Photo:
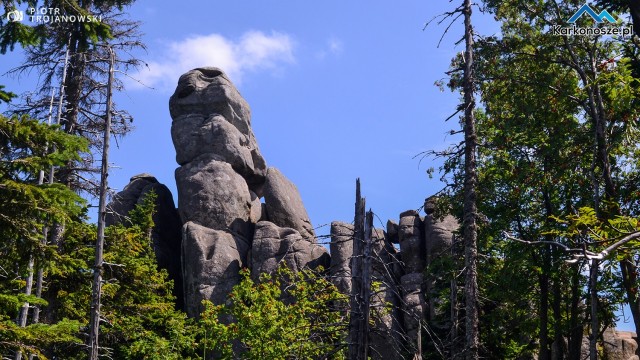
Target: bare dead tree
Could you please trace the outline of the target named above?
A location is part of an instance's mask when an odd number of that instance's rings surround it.
[[[351,260],[352,276],[352,293],[350,302],[349,341],[349,360],[364,360],[368,359],[368,322],[369,316],[368,299],[368,295],[370,283],[365,278],[368,273],[365,268],[365,199],[361,197],[360,179],[356,179],[356,195],[353,244],[353,256]],[[363,299],[366,295],[368,300]]]
[[[111,135],[112,109],[112,100],[115,56],[111,48],[107,47],[110,54],[109,74],[107,87],[106,110],[103,145],[100,188],[97,237],[96,244],[95,259],[95,263],[93,271],[92,296],[90,316],[89,353],[91,360],[98,360],[99,356],[99,336],[101,297],[102,282],[103,260],[104,234],[106,218],[106,208],[108,184],[108,160],[110,139]]]
[[[465,32],[464,75],[463,83],[464,99],[464,136],[465,140],[464,169],[464,177],[463,234],[465,249],[465,269],[466,273],[464,289],[465,301],[465,351],[467,360],[475,360],[479,358],[479,338],[478,331],[479,319],[478,311],[477,258],[478,254],[477,243],[477,218],[478,214],[477,207],[477,166],[476,162],[477,140],[474,115],[475,109],[475,100],[474,96],[475,84],[474,70],[473,29],[471,20],[472,12],[472,0],[464,0],[463,8]]]

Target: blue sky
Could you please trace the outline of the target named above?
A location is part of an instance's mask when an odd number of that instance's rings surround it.
[[[444,77],[451,58],[463,48],[454,44],[462,34],[462,23],[453,26],[438,49],[438,42],[446,27],[433,24],[423,31],[426,21],[454,7],[450,2],[401,1],[330,1],[316,2],[295,0],[183,1],[178,8],[175,2],[141,0],[125,10],[131,19],[139,21],[147,49],[135,54],[149,65],[127,75],[139,81],[127,81],[127,91],[116,95],[117,105],[133,115],[135,131],[111,145],[109,186],[117,191],[127,184],[131,176],[144,172],[153,174],[177,196],[174,178],[175,154],[170,135],[171,120],[167,103],[181,74],[195,67],[216,66],[227,72],[251,107],[253,129],[268,165],[277,167],[297,185],[313,223],[317,227],[328,224],[333,220],[352,221],[355,179],[360,176],[368,206],[380,217],[377,226],[385,226],[387,218],[396,219],[401,211],[421,208],[424,198],[443,188],[438,175],[429,180],[425,170],[439,165],[431,159],[420,161],[415,156],[425,150],[442,149],[454,140],[445,133],[458,126],[456,120],[443,122],[456,108],[459,96],[448,91],[442,92],[433,83]],[[38,89],[37,73],[19,77],[1,76],[0,83],[16,93]],[[0,75],[18,65],[24,60],[21,50],[16,50],[0,57]],[[498,27],[491,17],[477,13],[478,32],[485,34],[497,31]],[[329,233],[326,227],[318,230],[319,235]]]
[[[414,156],[427,149],[441,149],[450,141],[445,134],[455,123],[445,124],[444,120],[456,107],[457,95],[439,90],[433,83],[443,77],[452,56],[461,49],[452,44],[461,33],[461,25],[454,27],[439,49],[436,45],[445,27],[432,26],[423,32],[424,22],[452,6],[446,2],[436,5],[421,1],[385,2],[379,1],[319,2],[262,0],[237,2],[185,2],[180,11],[167,1],[140,1],[129,10],[132,18],[141,20],[148,51],[143,57],[150,67],[132,75],[154,90],[132,84],[125,97],[119,96],[119,105],[134,114],[136,131],[120,142],[120,148],[112,153],[113,162],[121,167],[112,178],[111,186],[122,188],[133,173],[150,172],[173,189],[174,151],[170,138],[170,120],[167,103],[180,74],[194,67],[207,65],[218,66],[227,72],[251,106],[253,128],[268,165],[277,167],[298,186],[314,226],[328,224],[333,220],[352,221],[355,179],[360,176],[368,204],[384,223],[406,209],[418,209],[425,199],[443,186],[437,179],[429,180],[426,169],[437,164],[427,161],[420,163]]]

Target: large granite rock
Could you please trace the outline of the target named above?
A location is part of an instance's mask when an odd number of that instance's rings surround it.
[[[249,245],[244,238],[225,231],[210,229],[188,221],[182,228],[182,263],[184,279],[185,309],[189,317],[196,317],[203,311],[202,300],[209,300],[216,304],[223,304],[234,286],[239,283],[241,279],[239,272],[241,268],[247,266],[247,256]]]
[[[241,132],[221,115],[217,114],[206,116],[199,114],[189,114],[180,116],[174,119],[171,130],[173,142],[176,149],[176,160],[180,165],[184,165],[205,154],[211,154],[213,159],[229,163],[235,171],[242,175],[252,189],[257,190],[262,186],[266,172],[266,165],[254,139],[253,144],[250,136]]]
[[[305,240],[315,242],[315,232],[296,186],[289,180],[277,169],[273,167],[268,167],[264,190],[264,197],[267,210],[267,215],[270,221],[279,226],[292,228],[298,231]]]
[[[330,249],[331,258],[330,273],[332,283],[336,286],[341,293],[350,295],[352,287],[351,270],[350,264],[353,253],[353,239],[354,225],[335,221],[331,223],[330,234],[331,238]]]
[[[183,222],[192,221],[208,228],[232,232],[240,235],[247,239],[251,239],[251,229],[250,223],[252,200],[251,193],[244,179],[237,173],[233,169],[229,163],[219,161],[207,156],[202,156],[176,170],[176,179],[179,196],[178,209]]]
[[[106,222],[107,226],[118,224],[129,225],[129,214],[137,205],[142,203],[146,195],[152,192],[156,194],[155,205],[155,211],[152,217],[154,224],[151,234],[151,243],[159,268],[166,269],[170,279],[174,281],[174,294],[177,300],[177,308],[183,309],[183,294],[182,275],[180,259],[181,237],[181,222],[170,190],[164,185],[158,182],[156,178],[148,174],[139,174],[131,178],[129,184],[120,192],[116,194],[107,206]]]
[[[404,331],[407,337],[409,347],[415,354],[418,348],[418,344],[421,340],[421,325],[424,318],[426,305],[422,289],[423,277],[423,273],[413,273],[402,276],[401,280],[402,298],[402,311],[404,327]]]
[[[454,234],[458,229],[460,225],[457,219],[453,216],[449,214],[442,216],[436,215],[436,206],[437,198],[430,197],[425,200],[424,208],[427,215],[424,222],[424,228],[426,247],[426,252],[427,262],[429,263],[434,259],[440,256],[449,256],[451,253],[451,249],[454,239]]]
[[[432,216],[428,216],[425,218],[424,227],[426,243],[426,254],[428,263],[440,256],[444,256],[449,257],[451,253],[451,248],[453,244],[454,234],[459,228],[459,223],[455,217],[451,215],[447,215],[440,219],[435,218]]]
[[[372,282],[378,284],[378,289],[372,294],[370,303],[371,317],[373,323],[371,336],[371,356],[374,360],[378,359],[383,360],[401,358],[402,351],[401,338],[397,335],[401,333],[400,315],[399,308],[400,303],[398,285],[399,276],[396,272],[396,265],[400,263],[396,250],[388,239],[383,230],[379,229],[372,229]]]
[[[243,134],[247,135],[251,144],[256,144],[251,128],[251,116],[250,107],[227,76],[220,69],[213,67],[203,67],[194,69],[182,75],[179,79],[177,87],[169,102],[170,115],[174,120],[184,115],[200,115],[207,118],[215,114],[220,114]]]
[[[261,273],[273,273],[281,263],[285,263],[288,267],[294,271],[298,271],[307,268],[316,268],[321,265],[326,269],[330,264],[330,257],[326,250],[323,246],[304,240],[297,230],[289,228],[280,227],[268,221],[262,221],[256,224],[251,253],[251,273],[253,278],[257,279]]]
[[[402,259],[405,265],[405,273],[423,272],[425,266],[425,260],[426,256],[424,243],[422,234],[423,222],[418,213],[413,210],[409,210],[400,214],[400,220],[398,232]]]
[[[389,219],[387,222],[386,226],[387,230],[387,237],[389,241],[390,242],[394,244],[399,244],[399,227],[398,223],[394,221]]]
[[[636,342],[636,334],[631,332],[620,331],[613,329],[607,329],[603,334],[603,348],[606,360],[638,360],[636,353],[638,346]]]

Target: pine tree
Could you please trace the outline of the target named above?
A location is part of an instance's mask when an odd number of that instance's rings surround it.
[[[41,354],[43,349],[54,344],[68,344],[77,342],[78,322],[62,320],[45,325],[40,324],[23,327],[18,326],[14,321],[21,306],[26,303],[43,305],[47,303],[37,297],[14,292],[26,285],[24,281],[29,270],[29,263],[35,258],[46,267],[55,257],[55,251],[41,242],[42,230],[45,223],[54,220],[60,221],[69,220],[79,216],[83,208],[84,201],[66,187],[58,184],[38,184],[37,178],[40,170],[59,165],[79,157],[80,152],[87,150],[86,143],[83,139],[62,133],[56,129],[26,117],[8,117],[0,116],[0,237],[2,241],[0,245],[0,339],[0,354],[8,354],[12,351],[18,351],[34,354]]]

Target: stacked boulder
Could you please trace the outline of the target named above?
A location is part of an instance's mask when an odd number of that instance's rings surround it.
[[[402,351],[400,334],[402,333],[400,318],[400,294],[397,286],[399,275],[398,271],[400,263],[398,251],[389,240],[382,229],[372,229],[372,270],[371,274],[372,283],[376,284],[370,303],[373,322],[373,327],[370,337],[372,355],[374,359],[390,359],[397,358]]]
[[[181,223],[171,192],[166,186],[158,182],[156,178],[149,174],[139,174],[131,178],[129,184],[120,192],[116,194],[108,205],[105,220],[107,226],[118,224],[129,225],[129,214],[137,205],[142,203],[147,195],[151,193],[155,193],[155,211],[152,218],[154,225],[151,234],[151,243],[159,267],[167,270],[170,279],[174,281],[174,294],[176,298],[176,305],[179,310],[183,308],[183,296],[182,275],[180,257],[181,237],[180,233]]]
[[[182,270],[184,282],[185,309],[189,316],[196,317],[203,310],[201,302],[206,299],[218,304],[224,303],[229,292],[240,280],[240,268],[249,267],[255,277],[264,272],[273,272],[282,261],[297,270],[309,266],[328,265],[328,255],[325,248],[315,243],[315,233],[298,192],[294,185],[275,168],[267,168],[252,130],[249,106],[225,74],[217,68],[199,68],[190,71],[180,77],[176,90],[169,102],[170,113],[173,120],[171,133],[176,151],[176,160],[180,166],[176,171],[179,213],[182,221]]]
[[[351,294],[352,289],[351,268],[351,260],[353,253],[353,246],[354,226],[343,222],[335,221],[331,223],[330,234],[331,238],[330,247],[331,258],[330,273],[331,281],[342,294]]]
[[[429,285],[424,272],[433,261],[450,258],[454,241],[454,234],[460,225],[453,215],[435,216],[435,198],[428,198],[425,202],[426,217],[422,217],[416,210],[409,210],[400,214],[399,223],[390,219],[387,223],[386,232],[380,229],[372,229],[371,281],[376,284],[370,300],[370,308],[373,325],[370,332],[371,354],[372,359],[383,359],[419,356],[421,349],[421,328],[425,321],[430,321],[430,311],[433,304],[429,297]],[[331,224],[331,280],[342,293],[351,294],[352,258],[362,255],[353,253],[353,225],[336,221]]]
[[[423,221],[418,213],[413,210],[408,210],[400,214],[400,221],[398,231],[401,258],[404,265],[404,274],[400,279],[400,285],[402,292],[402,312],[404,323],[404,329],[408,340],[408,344],[412,352],[418,352],[421,335],[421,325],[425,314],[426,306],[423,289],[424,277],[423,273],[426,265],[426,254],[425,250],[426,246],[424,239],[422,230],[423,226]]]

